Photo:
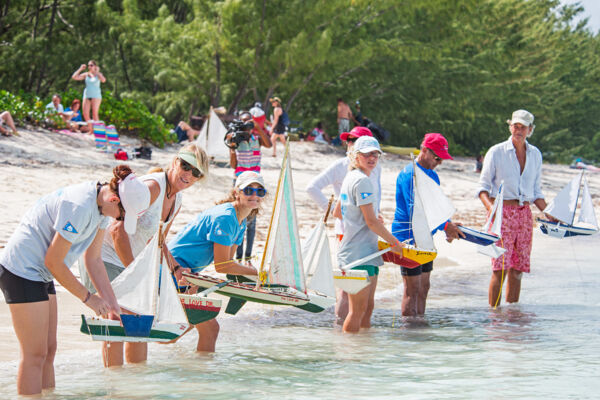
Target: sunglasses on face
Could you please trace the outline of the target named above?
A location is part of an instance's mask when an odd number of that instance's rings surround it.
[[[359,138],[353,137],[348,137],[346,140],[348,142],[353,143]]]
[[[435,154],[435,152],[434,152],[430,149],[427,150],[433,155],[435,161],[437,162],[441,162],[443,160],[440,157]]]
[[[373,158],[371,157],[378,158],[380,157],[380,153],[377,151],[373,151],[369,153],[360,153],[363,157],[368,158]]]
[[[259,197],[263,198],[266,194],[266,189],[262,188],[263,187],[258,188],[254,188],[249,186],[247,187],[246,187],[242,190],[245,195],[247,196],[251,196],[254,194]]]
[[[202,172],[197,168],[193,166],[184,160],[180,158],[179,159],[179,160],[181,167],[184,171],[192,171],[192,175],[196,178],[199,178],[203,176]]]

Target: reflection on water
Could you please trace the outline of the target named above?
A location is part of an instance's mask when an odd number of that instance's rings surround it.
[[[314,314],[291,308],[260,306],[246,306],[236,317],[220,316],[221,331],[216,354],[195,354],[196,332],[191,332],[173,345],[150,345],[149,363],[107,370],[101,367],[99,347],[81,352],[60,348],[56,362],[57,390],[46,398],[67,399],[97,398],[104,399],[254,399],[258,398],[335,399],[350,397],[354,399],[404,398],[408,399],[471,398],[518,398],[596,398],[600,388],[599,340],[600,324],[598,317],[600,270],[593,262],[593,254],[582,260],[584,252],[577,254],[587,268],[582,276],[575,267],[568,269],[569,263],[560,252],[548,249],[531,264],[537,267],[531,275],[524,278],[521,304],[488,308],[486,290],[489,277],[489,263],[435,269],[427,312],[423,318],[403,318],[400,314],[400,291],[385,287],[378,297],[372,328],[355,335],[343,334],[335,323],[332,311]],[[15,362],[0,364],[0,398],[14,398],[16,366]]]

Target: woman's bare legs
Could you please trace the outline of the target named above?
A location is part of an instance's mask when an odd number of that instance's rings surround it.
[[[92,114],[94,121],[98,121],[100,120],[99,115],[99,111],[102,99],[100,98],[92,98],[91,101]]]
[[[9,304],[12,319],[15,332],[20,345],[21,355],[17,378],[17,390],[19,395],[31,395],[40,394],[44,388],[54,387],[54,372],[52,364],[56,350],[56,327],[57,323],[56,300],[55,295],[49,295],[53,300],[53,304],[49,301],[44,301],[31,303]],[[51,363],[49,366],[47,360]]]
[[[220,327],[216,319],[213,319],[208,321],[195,325],[199,335],[197,347],[197,351],[202,352],[214,352],[216,347],[216,343]]]

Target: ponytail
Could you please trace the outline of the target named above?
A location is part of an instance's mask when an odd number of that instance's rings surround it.
[[[129,175],[133,172],[129,166],[123,164],[116,166],[113,170],[113,177],[109,184],[110,190],[118,196],[119,194],[119,183],[123,180]]]

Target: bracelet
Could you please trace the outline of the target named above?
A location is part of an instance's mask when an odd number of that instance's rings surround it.
[[[84,304],[89,300],[91,296],[91,292],[88,290],[86,295],[84,299],[82,301]]]

